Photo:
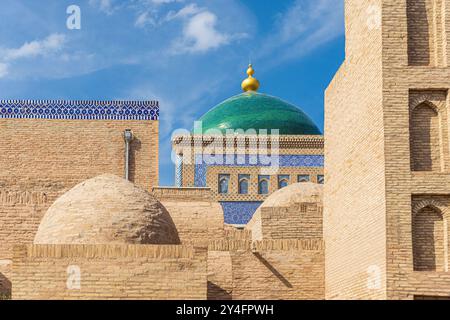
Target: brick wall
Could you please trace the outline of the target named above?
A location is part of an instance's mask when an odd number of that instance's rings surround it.
[[[448,145],[441,142],[448,136],[448,129],[447,120],[448,118],[446,104],[447,95],[446,91],[438,90],[410,90],[409,97],[410,123],[409,122],[410,135],[411,171],[439,171],[444,170],[444,167],[449,159]]]
[[[61,195],[79,182],[104,173],[109,173],[124,176],[124,149],[123,130],[132,129],[136,138],[131,144],[130,177],[136,184],[148,190],[158,184],[158,121],[80,120],[8,119],[0,119],[0,132],[3,138],[0,148],[0,258],[10,258],[12,254],[11,249],[14,244],[30,243],[33,239],[41,219],[50,205]]]
[[[233,271],[232,264],[231,255],[229,251],[213,251],[209,250],[208,253],[208,300],[232,300],[233,284]]]
[[[205,249],[182,246],[154,246],[134,245],[130,246],[120,245],[111,246],[105,245],[24,245],[15,247],[13,269],[13,299],[206,299],[207,291],[207,278],[206,273],[207,253]],[[80,288],[76,285],[79,278]],[[79,269],[80,278],[76,277]]]
[[[4,260],[0,260],[0,300],[5,299],[9,299],[11,296],[11,291],[12,285],[11,281],[12,265],[12,260],[2,259]]]
[[[448,173],[448,101],[447,92],[449,87],[450,75],[447,65],[449,50],[447,50],[450,31],[450,1],[446,0],[389,1],[385,0],[383,10],[383,110],[385,138],[387,245],[387,299],[411,299],[419,295],[448,296],[450,291],[448,276],[440,271],[414,271],[413,238],[412,234],[414,199],[419,196],[429,201],[438,196],[449,196]],[[434,106],[439,118],[439,128],[430,123],[430,147],[436,149],[437,142],[435,137],[439,135],[439,164],[432,166],[432,171],[419,172],[411,170],[411,154],[410,141],[415,128],[405,129],[411,126],[410,118],[411,110],[423,103]],[[427,27],[430,38],[430,65],[411,64],[411,50],[408,51],[408,40],[411,35],[411,24],[416,28]],[[416,15],[427,16],[426,26],[417,24],[405,12],[416,10]],[[416,61],[421,59],[420,50],[413,54],[417,54]],[[432,160],[437,160],[437,151],[432,154]]]
[[[210,243],[209,250],[211,257],[209,261],[216,261],[210,267],[209,281],[214,284],[214,291],[210,290],[210,298],[215,298],[214,293],[223,298],[224,292],[228,298],[231,293],[232,300],[290,300],[313,299],[324,299],[324,263],[323,242],[319,240],[275,240],[273,241],[259,241],[251,243],[250,241],[219,241]],[[232,269],[232,287],[229,278],[224,278],[222,272],[229,272],[230,260]]]
[[[413,214],[412,225],[412,236],[413,248],[414,270],[417,271],[444,271],[444,257],[447,246],[444,246],[444,220],[442,214],[432,207],[426,207]]]
[[[315,203],[304,203],[296,206],[286,208],[280,207],[264,207],[260,209],[260,213],[257,212],[252,220],[247,227],[252,231],[253,240],[297,239],[322,239],[323,233],[323,213],[322,206]]]
[[[440,66],[443,62],[443,14],[442,9],[444,0],[407,0],[406,4],[408,21],[407,25],[408,35],[408,57],[409,65],[414,66]]]
[[[324,223],[326,298],[331,299],[350,299],[354,298],[381,299],[386,297],[385,281],[386,265],[386,236],[384,163],[385,161],[382,101],[382,38],[381,29],[377,24],[377,10],[381,15],[382,1],[365,0],[353,1],[349,0],[345,2],[346,24],[346,59],[326,91],[325,98],[325,175],[324,198]],[[369,285],[370,277],[376,277],[375,286]]]
[[[326,246],[326,289],[328,298],[362,298],[413,299],[420,296],[449,297],[449,276],[443,271],[414,271],[414,252],[428,255],[421,263],[428,269],[430,262],[430,250],[441,250],[440,237],[429,238],[432,229],[426,225],[433,223],[432,232],[442,234],[439,219],[432,219],[434,212],[430,208],[414,213],[416,198],[431,202],[436,196],[448,197],[450,184],[448,177],[448,93],[450,73],[446,67],[449,55],[448,42],[450,31],[450,0],[423,0],[399,1],[389,0],[367,1],[348,1],[346,3],[346,31],[347,41],[346,60],[328,89],[326,95],[325,144],[326,170],[324,229]],[[374,12],[374,6],[381,10],[381,29],[367,24],[367,14]],[[435,257],[439,264],[442,258]]]
[[[160,188],[153,188],[153,193],[168,211],[175,224],[180,239],[182,244],[191,243],[202,244],[206,246],[209,240],[216,240],[224,238],[224,217],[222,207],[218,202],[214,201],[211,191],[205,188]]]

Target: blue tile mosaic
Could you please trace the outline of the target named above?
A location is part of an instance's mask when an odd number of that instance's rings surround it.
[[[226,155],[215,156],[215,164],[209,164],[203,159],[202,155],[196,155],[195,159],[195,163],[194,181],[195,187],[206,187],[206,182],[207,168],[210,166],[223,166],[246,167],[268,167],[270,164],[263,162],[257,157],[246,155],[234,155],[234,159],[231,158],[232,161],[226,161]],[[324,167],[324,155],[279,155],[279,167]]]
[[[183,168],[182,166],[183,160],[182,156],[178,155],[176,155],[176,166],[175,179],[175,183],[176,187],[181,188],[183,184]]]
[[[156,101],[76,101],[54,100],[2,100],[0,103],[0,118],[19,118],[42,119],[72,119],[95,120],[159,120],[159,103]]]
[[[250,221],[257,209],[261,206],[262,202],[220,202],[224,212],[224,217],[225,223],[229,224],[238,225],[245,225]]]

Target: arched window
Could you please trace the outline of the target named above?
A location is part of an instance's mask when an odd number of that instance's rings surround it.
[[[278,188],[281,189],[288,186],[289,184],[289,179],[290,179],[289,175],[281,175],[279,176],[278,177]]]
[[[258,193],[264,195],[269,193],[269,184],[268,180],[264,179],[263,179],[259,181],[258,189]]]
[[[308,175],[298,175],[298,181],[299,183],[308,182],[310,181],[310,176]]]
[[[228,194],[229,186],[229,175],[219,175],[219,189],[218,187],[219,194]]]
[[[420,104],[412,110],[410,117],[410,141],[411,163],[411,171],[440,171],[441,166],[440,161],[440,126],[439,115],[435,107],[431,103],[425,102]]]
[[[317,183],[320,184],[324,184],[324,175],[318,175],[317,178]]]
[[[264,195],[269,194],[269,186],[270,176],[268,175],[259,175],[258,178],[258,194]]]
[[[249,175],[239,175],[238,178],[238,193],[241,194],[248,194],[249,183],[250,177]]]
[[[445,261],[444,257],[445,253],[445,237],[444,235],[446,232],[442,214],[440,210],[431,206],[427,206],[413,214],[412,225],[412,235],[413,253],[414,271],[444,271],[444,267]]]
[[[281,180],[280,179],[279,186],[280,189],[288,186],[288,181],[285,179]]]

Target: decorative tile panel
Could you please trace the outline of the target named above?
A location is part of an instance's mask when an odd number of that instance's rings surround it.
[[[262,163],[258,157],[247,155],[234,155],[233,161],[226,162],[226,155],[215,155],[216,164],[207,164],[201,155],[196,155],[195,160],[195,166],[194,179],[195,187],[206,187],[206,182],[207,168],[211,166],[255,167],[269,167],[271,164]],[[324,155],[279,155],[279,167],[324,167]]]
[[[2,100],[0,103],[0,118],[18,118],[41,119],[60,119],[105,120],[159,120],[159,105],[158,101],[76,101],[54,100]]]
[[[222,206],[224,213],[224,219],[226,224],[239,225],[245,225],[250,221],[257,209],[261,206],[262,202],[220,202]]]
[[[181,188],[183,185],[183,172],[182,168],[183,158],[181,155],[176,155],[176,166],[175,179],[175,183],[176,187]]]

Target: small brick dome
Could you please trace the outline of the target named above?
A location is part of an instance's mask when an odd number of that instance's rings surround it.
[[[180,242],[176,228],[169,214],[162,204],[151,194],[128,181],[113,175],[103,175],[82,182],[57,199],[49,209],[42,220],[34,240],[34,244],[105,244],[112,243],[145,244],[176,244]]]
[[[290,185],[275,192],[268,197],[259,208],[268,207],[289,207],[299,203],[318,203],[322,202],[323,196],[323,185],[309,182],[305,183],[298,183]]]
[[[270,195],[257,210],[250,221],[246,226],[246,230],[251,230],[253,240],[258,240],[280,238],[288,239],[311,238],[322,238],[322,214],[315,210],[306,213],[300,214],[300,208],[301,204],[317,204],[317,208],[322,205],[323,195],[323,185],[312,183],[297,183],[288,186],[277,191]],[[262,219],[262,208],[280,208],[293,209],[295,211],[283,211],[282,217],[282,226],[278,226],[276,234],[272,233],[270,225],[279,223],[280,222],[276,216],[280,212],[275,211],[270,219]],[[302,220],[304,220],[308,226],[302,226]],[[291,212],[287,216],[286,212]]]

